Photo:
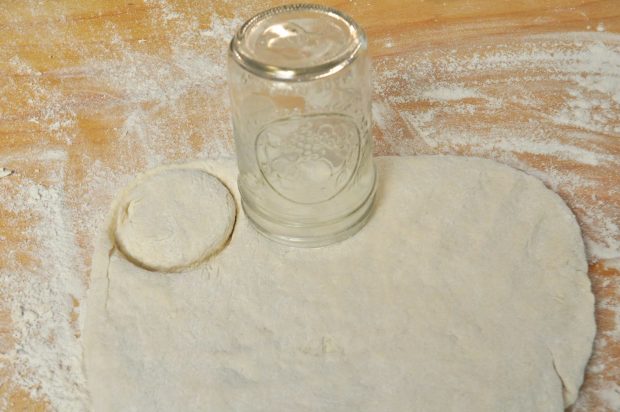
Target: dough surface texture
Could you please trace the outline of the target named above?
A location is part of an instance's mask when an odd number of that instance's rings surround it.
[[[266,240],[253,229],[240,208],[236,183],[236,165],[232,159],[191,163],[182,168],[210,172],[230,187],[239,212],[230,241],[223,249],[192,270],[176,274],[148,271],[129,262],[104,232],[95,247],[84,333],[85,365],[94,411],[226,411],[279,412],[424,411],[561,412],[576,399],[595,334],[594,305],[580,230],[571,212],[559,197],[534,177],[488,160],[442,156],[376,158],[379,177],[376,207],[367,225],[352,238],[325,248],[296,249]],[[106,230],[114,230],[115,212],[123,200],[114,202]],[[203,232],[197,227],[187,235],[193,239]],[[175,171],[174,167],[157,171],[162,176]]]
[[[149,270],[177,271],[194,266],[220,249],[228,239],[235,222],[236,206],[231,194],[218,178],[199,169],[170,168],[163,173],[152,171],[142,176],[125,190],[116,212],[116,223],[114,236],[117,246],[133,262]]]

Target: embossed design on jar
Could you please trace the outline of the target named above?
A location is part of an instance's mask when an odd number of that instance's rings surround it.
[[[259,167],[263,176],[272,189],[285,198],[296,203],[307,204],[321,203],[333,198],[345,188],[356,171],[360,152],[360,133],[355,123],[349,116],[337,114],[318,114],[278,120],[266,125],[258,135],[256,141],[256,153]]]

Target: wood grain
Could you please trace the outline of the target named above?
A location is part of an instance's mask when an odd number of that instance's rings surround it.
[[[28,230],[41,216],[5,207],[25,184],[60,185],[64,191],[63,205],[68,209],[80,254],[74,267],[87,280],[94,235],[113,193],[134,173],[157,164],[233,153],[222,73],[200,73],[209,61],[220,68],[226,49],[225,34],[208,31],[224,19],[243,21],[258,11],[285,2],[257,0],[252,2],[182,1],[59,0],[46,2],[3,2],[0,6],[0,166],[17,172],[2,180],[0,212],[0,272],[4,267],[21,277],[45,267],[40,238]],[[577,127],[573,124],[543,123],[566,104],[572,80],[555,76],[545,66],[474,70],[456,73],[449,71],[448,57],[460,63],[496,52],[516,57],[525,46],[545,51],[545,35],[555,36],[552,47],[563,50],[563,33],[584,32],[596,33],[597,26],[609,33],[620,33],[620,3],[616,0],[530,0],[512,1],[480,0],[388,0],[380,1],[330,1],[324,2],[353,16],[367,31],[378,81],[387,82],[374,93],[385,123],[375,126],[376,154],[455,153],[493,158],[535,173],[562,196],[577,215],[585,236],[595,242],[602,232],[592,213],[594,206],[610,220],[620,222],[620,114],[605,119],[604,128]],[[591,259],[590,274],[596,299],[598,332],[593,358],[575,411],[612,411],[600,388],[620,388],[620,317],[620,273],[612,261]],[[511,142],[512,146],[492,149],[481,139],[457,143],[441,134],[445,130],[494,136],[490,131],[522,128],[536,118],[546,136],[582,152],[593,149],[609,157],[605,162],[587,162],[580,158],[533,150],[533,145]],[[413,81],[420,90],[431,90],[434,84],[473,86],[503,101],[501,110],[489,109],[489,100],[473,96],[458,103],[471,110],[460,113],[446,108],[452,102],[439,102],[404,93]],[[0,404],[13,411],[51,411],[50,404],[16,385],[12,358],[0,357]],[[9,353],[16,344],[6,291],[0,290],[0,353]],[[417,130],[410,118],[418,113],[434,114],[429,124],[441,130]],[[71,323],[77,337],[79,301],[74,298]],[[426,58],[430,75],[405,73],[409,67],[419,69]],[[569,177],[593,182],[597,185],[571,185],[563,182]],[[532,97],[523,105],[510,97],[522,94]],[[606,39],[618,46],[618,39]],[[180,89],[183,96],[172,95]],[[198,69],[191,64],[202,62]]]

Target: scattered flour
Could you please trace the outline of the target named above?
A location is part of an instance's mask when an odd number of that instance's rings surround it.
[[[43,184],[22,176],[0,180],[0,193],[9,194],[9,199],[4,198],[2,204],[3,210],[16,217],[8,220],[9,227],[24,227],[23,237],[16,246],[4,252],[3,260],[9,264],[0,269],[0,289],[3,295],[3,307],[10,312],[13,345],[1,356],[17,373],[13,381],[25,388],[34,399],[43,398],[49,400],[54,409],[65,411],[84,410],[86,403],[85,381],[82,368],[81,346],[78,338],[80,330],[76,321],[79,313],[79,301],[84,295],[86,284],[84,276],[85,268],[79,259],[79,250],[75,237],[75,229],[67,206],[66,191],[64,185],[64,167],[62,163],[55,162],[46,166],[55,170],[49,183]],[[29,259],[24,259],[21,252],[32,248],[32,244],[36,245],[37,254]],[[8,411],[7,399],[1,398],[0,409]]]
[[[620,411],[620,382],[617,378],[620,374],[620,365],[616,362],[610,362],[609,354],[617,359],[617,349],[620,345],[620,259],[610,259],[605,262],[603,271],[605,275],[599,278],[593,278],[593,289],[597,297],[596,302],[598,312],[607,315],[609,322],[599,322],[593,355],[588,366],[588,373],[586,380],[587,391],[583,391],[583,395],[578,400],[571,412],[614,411]]]
[[[19,88],[11,75],[6,78],[7,82],[4,89],[18,94],[19,100],[25,101],[30,112],[27,122],[36,126],[41,132],[48,133],[55,142],[66,145],[71,145],[74,137],[74,130],[77,125],[76,118],[76,113],[72,108],[75,104],[70,97],[63,95],[59,88],[50,83],[48,79],[17,56],[13,56],[9,61],[9,67],[13,68],[15,76],[27,76],[29,80],[28,89]]]
[[[452,101],[461,100],[469,98],[482,98],[483,96],[476,90],[467,88],[457,85],[454,86],[448,85],[438,86],[425,90],[422,94],[423,97],[431,100],[442,101]]]
[[[23,388],[32,399],[44,401],[52,411],[87,411],[87,392],[82,367],[82,350],[80,340],[81,304],[85,293],[92,239],[114,192],[126,184],[136,170],[189,157],[218,156],[232,152],[229,123],[224,49],[241,20],[216,17],[208,24],[199,24],[198,18],[178,13],[166,2],[157,2],[149,12],[153,27],[181,20],[182,30],[168,30],[170,50],[154,51],[136,49],[148,45],[148,39],[132,44],[131,40],[117,35],[102,44],[99,57],[85,58],[82,65],[39,72],[17,55],[8,62],[13,74],[0,89],[27,103],[27,107],[15,107],[16,117],[26,111],[35,144],[28,151],[1,153],[0,160],[7,168],[0,169],[0,176],[7,176],[15,169],[28,171],[0,181],[0,216],[5,227],[0,225],[0,244],[4,243],[17,227],[24,227],[23,236],[0,250],[2,261],[10,264],[0,269],[1,312],[8,315],[9,323],[0,325],[0,365],[10,373],[1,380],[0,410],[12,409],[11,388]],[[118,157],[71,149],[75,139],[82,138],[79,124],[78,114],[83,118],[105,121],[119,126],[103,135]],[[67,167],[69,156],[84,169],[81,186],[72,185],[76,171]],[[73,87],[87,90],[88,96],[72,93]],[[57,82],[75,85],[62,92]]]
[[[394,154],[437,153],[455,153],[491,158],[535,174],[560,193],[577,214],[582,225],[591,261],[620,257],[620,229],[615,222],[620,222],[620,197],[615,186],[620,167],[620,35],[609,33],[566,33],[529,36],[518,42],[502,42],[449,50],[421,49],[404,56],[388,56],[377,60],[375,66],[375,99],[373,109],[374,120],[379,130],[377,144],[381,153]],[[577,180],[569,181],[564,176],[571,175],[575,168],[582,171]],[[608,201],[592,202],[590,192],[594,192]],[[471,114],[476,114],[476,122],[471,122]],[[552,104],[545,98],[553,95]]]

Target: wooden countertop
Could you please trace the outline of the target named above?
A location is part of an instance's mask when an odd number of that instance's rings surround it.
[[[47,2],[4,2],[0,8],[0,169],[0,196],[0,400],[0,410],[53,411],[58,390],[40,382],[46,368],[57,372],[50,379],[70,373],[70,367],[50,367],[64,362],[60,343],[73,342],[79,348],[79,310],[87,283],[94,236],[114,193],[137,172],[162,163],[234,154],[227,111],[225,56],[228,39],[243,20],[280,1],[181,1],[60,0]],[[356,1],[325,1],[354,17],[367,31],[375,67],[374,130],[377,154],[453,153],[491,158],[534,174],[562,196],[578,217],[590,255],[590,276],[597,301],[597,335],[594,352],[575,411],[611,411],[620,404],[620,176],[620,35],[620,3],[616,0],[414,0]],[[52,305],[46,321],[38,311],[41,304]],[[57,310],[66,300],[70,308],[65,313]]]

